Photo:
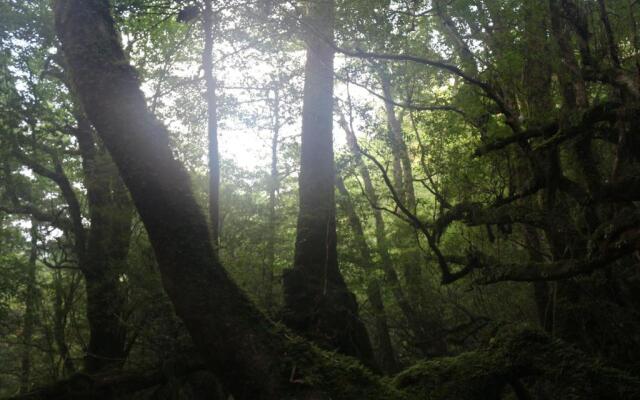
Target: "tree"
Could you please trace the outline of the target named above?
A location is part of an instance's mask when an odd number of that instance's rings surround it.
[[[333,39],[334,1],[319,0],[310,3],[305,17],[307,53],[302,124],[301,165],[299,181],[299,209],[294,260],[294,268],[286,272],[284,279],[285,301],[285,321],[293,329],[330,348],[335,348],[345,354],[355,356],[368,365],[374,366],[373,357],[365,327],[359,319],[355,297],[349,291],[339,270],[336,243],[334,182],[335,176],[332,129],[333,121],[333,60],[334,52],[330,44]]]
[[[367,285],[367,298],[373,311],[375,322],[375,336],[377,340],[378,360],[378,364],[383,372],[391,374],[398,370],[398,363],[391,340],[388,323],[381,292],[381,284],[378,278],[375,276],[377,267],[373,259],[371,250],[366,240],[364,233],[363,226],[354,206],[349,193],[341,176],[336,176],[336,186],[340,195],[338,202],[346,215],[354,236],[354,243],[360,256],[359,263],[364,270],[365,274],[370,276]]]
[[[253,398],[257,392],[263,399],[278,398],[283,388],[283,366],[278,361],[284,354],[284,341],[274,333],[273,328],[229,278],[217,259],[206,222],[192,194],[189,177],[172,155],[169,147],[167,131],[148,111],[134,71],[129,65],[119,44],[110,14],[108,2],[100,0],[84,1],[62,1],[55,2],[56,27],[71,74],[85,110],[113,158],[141,216],[156,254],[164,285],[178,316],[182,319],[209,366],[238,399]]]

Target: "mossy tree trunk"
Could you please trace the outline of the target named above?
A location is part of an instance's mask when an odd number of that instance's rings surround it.
[[[173,158],[166,129],[151,114],[147,108],[136,74],[129,64],[120,45],[111,15],[108,0],[57,0],[54,5],[56,28],[73,82],[86,113],[115,162],[146,228],[158,262],[164,287],[176,310],[208,365],[237,399],[275,399],[280,397],[284,375],[280,361],[284,354],[284,340],[272,333],[272,327],[231,280],[219,262],[211,240],[208,224],[193,195],[189,177],[183,167]]]

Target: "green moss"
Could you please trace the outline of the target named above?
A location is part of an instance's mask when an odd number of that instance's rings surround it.
[[[488,393],[494,392],[502,386],[504,371],[504,367],[495,359],[488,354],[481,354],[477,352],[468,352],[455,357],[450,357],[421,362],[397,375],[393,382],[394,386],[411,394],[413,399],[455,399],[462,400],[469,399],[486,398]]]
[[[536,329],[522,327],[499,334],[481,349],[456,356],[423,361],[407,369],[391,379],[378,376],[352,358],[324,350],[292,334],[283,328],[278,328],[278,333],[287,336],[287,347],[283,356],[283,371],[291,399],[314,393],[319,399],[362,400],[476,400],[496,398],[510,382],[518,379],[544,386],[558,399],[607,399],[618,400],[640,398],[640,380],[626,372],[604,366],[575,348]]]
[[[287,335],[289,344],[285,358],[285,363],[291,366],[289,381],[294,389],[292,395],[313,391],[327,394],[331,399],[352,400],[368,399],[373,400],[394,400],[411,399],[407,395],[393,386],[390,381],[375,374],[355,359],[333,352],[323,350],[296,336]]]
[[[421,362],[397,375],[393,382],[393,386],[408,393],[415,399],[442,400],[446,399],[467,400],[493,398],[513,379],[530,378],[538,384],[545,386],[559,399],[623,399],[640,398],[640,380],[626,372],[607,367],[576,349],[536,329],[524,327],[500,334],[485,347],[473,352],[464,353],[456,357],[450,357]]]

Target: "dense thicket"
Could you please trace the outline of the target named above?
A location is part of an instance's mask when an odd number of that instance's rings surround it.
[[[28,398],[179,398],[498,399],[635,398],[640,396],[640,273],[638,267],[640,240],[639,38],[636,24],[640,6],[631,0],[485,0],[256,2],[87,0],[5,1],[0,6],[0,396]]]

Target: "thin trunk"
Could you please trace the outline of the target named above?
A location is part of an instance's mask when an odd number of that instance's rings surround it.
[[[391,135],[394,164],[399,160],[402,167],[402,184],[395,189],[404,205],[413,212],[417,211],[413,180],[412,164],[402,130],[401,121],[397,118],[393,104],[389,101],[385,101],[385,108]],[[424,288],[422,284],[422,255],[417,247],[415,229],[404,224],[398,233],[399,238],[409,238],[409,240],[402,240],[402,246],[410,247],[405,252],[404,261],[401,263],[407,290],[411,302],[417,305],[419,310],[422,302]],[[387,71],[383,70],[378,75],[383,89],[384,97],[392,101],[393,97],[390,78]]]
[[[548,25],[547,18],[547,8],[545,4],[538,1],[529,0],[524,3],[525,23],[525,42],[526,52],[523,75],[525,107],[524,112],[530,124],[536,126],[545,124],[555,115],[553,102],[551,98],[551,64],[540,59],[537,55],[549,53],[549,45],[546,34]],[[551,309],[553,305],[551,301],[549,284],[545,282],[533,282],[532,286],[540,324],[547,332],[552,332],[553,328]],[[553,183],[554,175],[559,172],[550,166],[557,166],[557,155],[556,151],[551,151],[542,162],[547,164],[547,181],[548,185],[545,190],[546,194],[540,196],[539,203],[554,204],[556,187]],[[530,260],[534,262],[543,262],[542,249],[539,234],[533,226],[524,225],[524,237]],[[520,165],[517,169],[515,180],[519,190],[523,190],[528,178],[524,174],[531,176],[535,174],[531,171],[527,171],[527,166],[520,161],[520,157],[516,156]],[[530,202],[537,202],[534,197]]]
[[[540,59],[539,54],[549,54],[548,31],[548,14],[546,5],[538,0],[526,0],[523,5],[524,18],[525,22],[524,27],[525,36],[524,45],[526,49],[523,74],[524,80],[524,94],[526,101],[524,113],[526,119],[536,126],[541,126],[548,122],[555,116],[554,105],[551,95],[551,88],[552,68],[549,62]]]
[[[74,373],[76,369],[73,361],[71,358],[69,348],[66,339],[65,331],[69,305],[68,306],[67,301],[72,299],[65,300],[62,278],[62,275],[60,271],[56,271],[53,278],[54,280],[55,295],[54,304],[54,320],[53,335],[63,367],[63,376],[67,377]]]
[[[394,162],[394,184],[398,193],[402,194],[401,198],[409,210],[415,211],[416,203],[413,182],[413,176],[411,162],[402,129],[401,122],[396,115],[394,106],[392,103],[393,98],[390,79],[386,71],[380,71],[379,77],[383,91],[383,95],[389,101],[385,101],[385,109],[390,130],[390,139]]]
[[[552,301],[550,297],[551,291],[547,282],[534,282],[532,284],[534,291],[534,298],[537,308],[538,316],[540,324],[545,331],[552,333],[553,327]],[[524,228],[524,235],[530,260],[534,262],[543,262],[544,260],[542,256],[540,239],[538,233],[534,227],[526,225]]]
[[[30,231],[31,241],[31,245],[27,267],[27,278],[25,296],[25,310],[21,341],[22,346],[20,382],[20,393],[24,393],[28,392],[30,387],[32,364],[31,353],[35,321],[36,316],[35,313],[37,290],[36,292],[36,268],[38,235],[38,227],[36,221],[32,218]]]
[[[424,340],[425,334],[422,323],[413,305],[408,299],[404,292],[403,288],[390,256],[385,224],[381,211],[378,207],[378,196],[373,185],[369,171],[362,158],[354,131],[343,115],[340,115],[340,124],[345,132],[347,137],[347,144],[357,163],[359,172],[363,180],[365,194],[372,205],[374,215],[376,242],[376,248],[381,260],[381,266],[385,274],[386,283],[390,286],[393,295],[404,316],[408,323],[409,327],[416,339],[416,343],[423,355],[427,355],[429,353],[427,340]]]
[[[302,124],[301,165],[299,180],[299,210],[293,269],[286,271],[283,282],[285,299],[285,321],[290,327],[324,346],[358,358],[368,365],[373,366],[374,362],[369,339],[363,324],[358,317],[358,308],[355,297],[348,289],[339,269],[336,244],[333,141],[332,135],[333,113],[333,71],[334,49],[326,42],[333,39],[334,11],[334,0],[317,0],[308,4],[306,19],[307,31],[305,37],[307,48]]]
[[[268,191],[269,195],[268,233],[266,255],[266,269],[264,279],[264,302],[267,310],[271,309],[273,305],[273,287],[274,279],[275,257],[276,234],[277,230],[276,199],[277,192],[279,188],[278,159],[278,149],[280,125],[280,99],[279,88],[274,88],[274,100],[272,112],[273,116],[273,132],[271,144],[271,166]]]
[[[599,9],[600,17],[605,33],[609,54],[614,67],[620,69],[621,65],[617,44],[614,36],[612,27],[610,22],[607,8],[605,0],[598,0]]]
[[[369,283],[367,287],[367,296],[374,314],[374,320],[378,351],[378,362],[382,372],[388,375],[392,375],[400,370],[400,366],[393,346],[389,332],[389,328],[381,290],[380,282],[377,278],[373,278]]]
[[[219,239],[219,231],[220,227],[219,212],[220,169],[217,130],[217,108],[216,81],[214,75],[213,55],[214,41],[214,15],[212,7],[212,0],[204,0],[203,24],[204,38],[204,49],[202,57],[206,89],[207,115],[208,149],[209,179],[209,217],[211,228],[211,238],[214,244],[218,245]]]
[[[588,105],[587,90],[582,74],[572,43],[571,30],[566,21],[562,18],[563,12],[559,0],[549,0],[550,24],[550,30],[556,46],[556,51],[561,61],[560,66],[556,72],[560,83],[560,87],[564,102],[563,106],[570,112],[576,108],[586,107]]]
[[[398,362],[392,345],[379,281],[375,277],[375,271],[378,267],[373,260],[370,248],[366,240],[362,224],[353,204],[351,197],[341,177],[337,175],[336,180],[336,186],[340,194],[339,201],[340,206],[347,216],[349,223],[354,235],[355,244],[360,256],[360,265],[366,275],[372,276],[367,284],[367,297],[371,307],[374,317],[375,335],[378,353],[378,363],[381,370],[388,375],[398,371]]]
[[[89,342],[85,358],[85,372],[96,373],[111,369],[118,369],[124,364],[126,343],[126,324],[124,320],[124,309],[126,301],[121,289],[120,278],[125,271],[130,235],[130,226],[133,215],[132,206],[127,193],[108,154],[95,143],[91,124],[81,112],[76,117],[79,124],[76,133],[82,158],[91,224],[87,237],[87,242],[84,252],[80,257],[80,263],[85,282],[87,301],[87,316],[90,332]]]

